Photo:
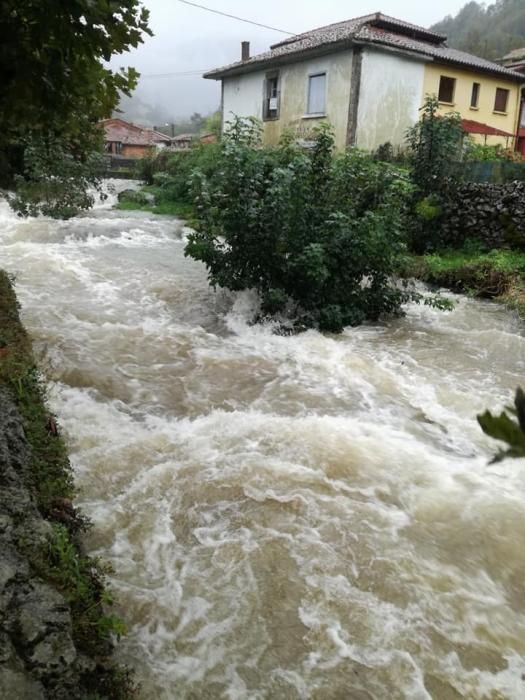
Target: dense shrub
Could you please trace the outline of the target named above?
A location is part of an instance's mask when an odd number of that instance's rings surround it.
[[[407,140],[411,178],[414,185],[414,195],[412,205],[412,215],[409,226],[409,246],[413,251],[420,253],[438,248],[442,244],[439,222],[441,211],[441,194],[448,185],[454,162],[460,159],[464,134],[459,113],[451,113],[444,115],[439,115],[439,103],[436,97],[428,95],[424,103],[421,120],[407,131]]]
[[[454,112],[443,115],[439,114],[439,103],[436,97],[427,95],[422,111],[421,119],[407,131],[407,143],[409,147],[409,158],[413,181],[419,193],[424,196],[438,192],[450,174],[451,162],[460,159],[464,134],[460,115]]]
[[[483,414],[477,416],[478,421],[484,433],[493,438],[508,445],[506,450],[500,449],[492,461],[492,463],[498,462],[506,458],[521,458],[525,457],[525,394],[521,388],[518,388],[515,395],[514,406],[509,406],[498,416],[494,416],[488,410]]]
[[[199,145],[187,150],[178,152],[162,152],[151,158],[143,159],[138,170],[138,176],[148,185],[156,185],[156,203],[174,202],[190,204],[193,202],[192,183],[192,174],[196,169],[208,176],[214,172],[218,165],[218,144]]]
[[[105,196],[101,190],[101,182],[105,167],[104,157],[98,153],[77,156],[72,151],[70,144],[56,136],[50,135],[46,138],[27,138],[24,143],[24,159],[23,168],[24,174],[15,176],[16,195],[9,198],[10,206],[21,216],[34,216],[41,214],[55,218],[69,218],[84,210],[90,209],[94,202],[93,190],[98,190],[101,197]]]
[[[507,151],[505,151],[501,145],[490,145],[477,143],[470,139],[465,143],[464,154],[464,160],[477,162],[482,161],[491,161],[506,160]]]
[[[197,208],[201,223],[200,230],[189,237],[186,254],[207,264],[211,285],[237,290],[252,288],[260,293],[263,314],[290,313],[299,325],[337,332],[345,326],[378,319],[382,313],[398,313],[403,302],[417,296],[391,282],[397,259],[405,252],[406,206],[412,188],[405,172],[356,150],[334,157],[332,131],[326,126],[317,129],[310,151],[299,151],[289,139],[276,148],[261,148],[259,127],[255,120],[235,120],[215,155],[213,173],[197,171],[194,177]]]

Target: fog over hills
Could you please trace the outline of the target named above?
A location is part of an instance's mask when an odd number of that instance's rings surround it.
[[[499,0],[495,3],[488,5],[476,2],[468,2],[455,17],[449,16],[432,26],[435,31],[447,34],[450,46],[493,60],[501,57],[513,49],[525,47],[525,0]]]
[[[236,61],[240,56],[240,45],[243,40],[251,41],[252,54],[261,52],[290,33],[298,33],[334,22],[379,11],[424,26],[437,22],[447,13],[456,14],[464,3],[460,0],[442,0],[436,4],[423,3],[419,0],[364,0],[324,0],[323,4],[310,0],[269,0],[247,3],[242,0],[196,0],[211,10],[228,13],[282,30],[274,31],[209,12],[176,0],[143,0],[150,11],[150,24],[155,36],[145,38],[145,43],[135,50],[112,61],[114,69],[124,65],[134,66],[141,74],[139,85],[131,100],[124,97],[121,106],[123,116],[145,124],[156,125],[178,121],[196,112],[208,114],[216,110],[220,102],[220,83],[202,79],[202,73],[209,69]]]

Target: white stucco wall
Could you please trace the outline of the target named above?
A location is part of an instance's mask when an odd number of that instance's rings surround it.
[[[299,135],[308,133],[317,124],[323,121],[329,121],[334,128],[336,144],[339,149],[344,149],[346,142],[352,66],[352,50],[346,50],[329,55],[288,64],[278,67],[280,78],[280,115],[278,120],[264,121],[264,141],[269,144],[277,143],[284,130],[290,127],[296,130]],[[224,122],[231,120],[233,113],[239,116],[254,116],[262,120],[264,88],[266,70],[224,79],[223,104]],[[326,116],[323,118],[307,116],[308,79],[311,74],[326,72]]]
[[[363,53],[363,57],[356,139],[356,146],[368,150],[374,150],[380,145],[388,141],[395,146],[403,145],[407,128],[411,126],[418,120],[423,92],[425,65],[423,61],[406,58],[387,52],[365,49]]]
[[[233,115],[241,117],[247,117],[252,116],[262,120],[263,98],[263,93],[265,76],[265,72],[261,71],[224,79],[223,84],[223,118],[225,123],[231,120]]]

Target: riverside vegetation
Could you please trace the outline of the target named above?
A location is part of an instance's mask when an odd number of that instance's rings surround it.
[[[289,134],[276,148],[262,148],[260,125],[254,119],[235,119],[221,144],[211,150],[207,146],[160,162],[161,172],[146,174],[157,189],[158,202],[193,203],[197,228],[189,237],[186,254],[206,264],[211,285],[237,291],[250,288],[260,293],[261,316],[293,319],[295,328],[318,327],[322,331],[340,332],[344,327],[378,319],[383,314],[399,314],[403,303],[414,301],[449,308],[448,302],[438,297],[424,297],[408,285],[396,284],[394,276],[400,260],[406,252],[406,231],[412,185],[406,171],[391,164],[380,163],[356,148],[335,157],[331,128],[324,126],[313,131],[310,149],[299,149]]]
[[[429,96],[422,111],[422,119],[407,133],[408,157],[401,165],[386,161],[392,158],[392,148],[386,144],[372,157],[355,149],[334,157],[329,130],[314,131],[309,150],[295,148],[290,133],[277,148],[260,147],[260,126],[253,120],[234,120],[221,145],[200,147],[179,154],[162,154],[141,164],[140,176],[147,184],[145,191],[155,196],[155,205],[141,199],[141,193],[131,193],[118,206],[188,216],[196,231],[189,239],[187,254],[206,263],[212,285],[241,289],[251,286],[261,293],[261,316],[287,313],[298,318],[297,327],[315,325],[324,330],[337,330],[387,312],[398,313],[403,301],[419,298],[414,292],[391,283],[395,274],[406,280],[416,278],[433,285],[502,301],[524,313],[523,289],[525,282],[523,265],[525,194],[522,182],[497,185],[457,181],[454,161],[462,148],[468,161],[510,158],[504,150],[479,147],[465,139],[460,118],[455,113],[440,117],[436,98]],[[444,306],[436,297],[428,302]]]
[[[113,640],[124,632],[124,625],[111,611],[111,595],[105,584],[105,565],[86,555],[81,539],[89,524],[71,503],[75,491],[66,449],[45,403],[45,394],[26,333],[19,320],[16,300],[8,277],[0,271],[0,442],[2,497],[0,501],[0,582],[2,590],[0,616],[0,696],[42,698],[130,698],[136,691],[127,671],[111,664]],[[138,45],[149,31],[148,13],[139,0],[115,0],[110,3],[77,0],[73,3],[3,0],[2,5],[2,83],[0,91],[0,187],[16,188],[16,195],[8,196],[11,206],[22,216],[41,214],[58,218],[69,218],[94,204],[88,188],[101,186],[102,134],[96,123],[117,108],[121,94],[130,94],[139,76],[132,68],[114,72],[108,67],[111,57]]]
[[[31,344],[18,316],[18,308],[11,282],[5,273],[0,273],[0,413],[3,423],[1,451],[3,466],[0,478],[5,496],[0,500],[2,579],[4,590],[0,644],[4,666],[0,664],[0,687],[8,691],[14,673],[24,679],[24,687],[30,687],[34,697],[73,698],[132,698],[136,693],[129,671],[111,664],[113,640],[125,631],[124,623],[111,611],[112,598],[105,582],[107,567],[84,552],[81,537],[91,524],[71,503],[75,493],[72,474],[65,446],[58,432],[56,422],[46,406],[44,389],[32,353]]]

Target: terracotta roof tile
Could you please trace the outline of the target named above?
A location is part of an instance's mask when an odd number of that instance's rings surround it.
[[[118,142],[129,145],[153,145],[157,143],[168,143],[172,140],[167,136],[150,128],[139,126],[125,121],[121,119],[116,118],[101,121],[99,124],[105,130],[105,140],[108,142]]]
[[[490,126],[486,124],[471,120],[463,119],[462,121],[462,125],[464,129],[467,133],[473,134],[490,135],[510,137],[514,137],[516,134],[509,133],[495,127]]]

